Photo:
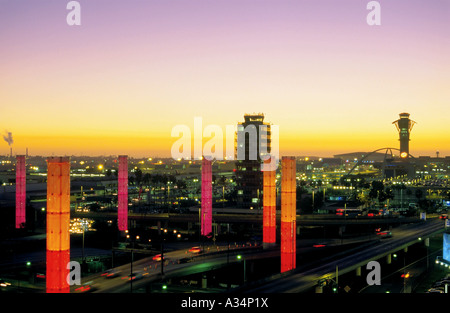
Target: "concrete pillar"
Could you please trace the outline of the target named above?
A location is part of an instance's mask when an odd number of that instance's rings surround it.
[[[361,267],[357,267],[356,270],[356,276],[359,277],[361,276]]]
[[[389,254],[386,256],[386,260],[387,264],[391,264],[392,262],[392,256],[393,255]]]
[[[405,253],[409,252],[408,251],[408,247],[405,247],[404,250]]]
[[[315,293],[323,293],[323,287],[321,286],[316,286],[315,291]]]

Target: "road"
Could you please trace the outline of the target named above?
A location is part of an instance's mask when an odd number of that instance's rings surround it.
[[[152,255],[121,266],[113,268],[114,272],[118,274],[113,277],[108,278],[99,273],[83,278],[81,282],[81,286],[77,285],[71,287],[71,292],[77,293],[78,292],[113,293],[118,293],[131,292],[153,281],[161,281],[161,260],[154,260]],[[191,273],[201,272],[221,266],[227,262],[227,257],[228,245],[210,246],[204,254],[199,254],[188,252],[189,248],[179,249],[163,253],[165,261],[164,270],[165,277],[176,272]],[[240,243],[230,245],[230,252],[234,254],[247,249],[254,250],[254,247]],[[179,261],[186,258],[192,258],[192,262],[184,263]],[[131,281],[129,278],[132,269],[133,274],[137,274],[136,278]],[[83,288],[83,285],[89,285],[89,288]]]
[[[368,245],[365,249],[356,251],[339,259],[326,262],[306,271],[298,272],[294,271],[275,275],[269,278],[261,285],[250,284],[239,290],[243,292],[280,293],[291,293],[302,292],[315,286],[319,279],[335,277],[336,265],[339,269],[339,274],[344,274],[366,264],[371,260],[375,260],[408,246],[415,242],[419,241],[419,237],[423,238],[444,229],[444,225],[441,220],[430,220],[423,222],[400,226],[392,230],[393,237]],[[89,291],[105,293],[118,293],[131,292],[152,282],[161,281],[161,262],[153,260],[151,256],[132,262],[133,273],[140,274],[130,283],[129,277],[131,270],[131,264],[127,264],[114,269],[120,274],[113,278],[106,278],[98,274],[92,275],[82,280],[83,284],[88,282],[94,288]],[[186,248],[164,253],[166,261],[164,268],[165,276],[175,276],[182,273],[183,275],[196,273],[211,270],[225,265],[228,261],[235,262],[235,258],[227,257],[227,245],[218,245],[216,249],[222,250],[223,254],[216,254],[209,257],[205,256],[197,258],[194,262],[180,263],[179,260],[194,255],[188,252]],[[245,258],[263,258],[279,254],[278,250],[260,251],[249,255]],[[70,292],[75,292],[81,286],[73,286]]]
[[[329,278],[334,278],[336,274],[336,265],[339,270],[339,275],[347,273],[361,266],[365,266],[370,260],[376,260],[389,254],[404,248],[411,244],[423,239],[432,234],[444,230],[444,223],[440,220],[437,219],[409,225],[403,225],[393,230],[393,237],[388,239],[383,239],[378,243],[368,247],[362,251],[360,251],[333,261],[327,262],[306,271],[300,272],[293,271],[276,275],[271,279],[260,285],[247,288],[243,291],[247,292],[268,293],[296,293],[303,292],[315,286],[320,279]]]
[[[231,243],[229,251],[227,244],[220,243],[216,246],[209,246],[209,249],[203,254],[198,254],[188,252],[188,248],[179,248],[176,250],[164,253],[165,263],[164,270],[165,278],[173,276],[184,276],[216,269],[220,267],[227,266],[228,263],[239,262],[236,258],[236,254],[241,254],[248,260],[269,258],[279,256],[279,250],[276,246],[273,249],[261,250],[261,247],[254,244],[246,243]],[[70,292],[86,292],[86,291],[98,293],[116,293],[131,292],[151,282],[157,282],[162,280],[161,271],[161,261],[154,261],[153,256],[134,261],[132,265],[133,273],[140,273],[139,278],[130,283],[127,276],[131,274],[131,265],[130,263],[114,268],[114,272],[121,273],[112,278],[103,277],[102,273],[90,275],[82,279],[82,285],[87,284],[93,288],[85,290],[79,286],[73,286]],[[298,243],[298,249],[302,254],[314,249],[313,244],[319,242],[316,240],[305,240]],[[320,240],[320,242],[330,246],[341,244],[341,240],[334,239]],[[363,242],[368,240],[366,235],[360,238],[350,239],[346,239],[347,243],[354,242]],[[187,263],[182,263],[178,260],[193,257],[191,262]]]

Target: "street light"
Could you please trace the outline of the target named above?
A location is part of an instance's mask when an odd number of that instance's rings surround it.
[[[167,233],[167,229],[164,229],[161,235],[161,275],[163,278],[164,274],[164,247],[165,233]]]
[[[239,255],[236,256],[236,257],[239,261],[242,260],[243,260],[244,277],[244,285],[246,282],[246,259],[242,257],[243,256],[239,254]]]
[[[81,223],[82,233],[82,263],[84,266],[84,259],[85,261],[84,255],[85,235],[86,225],[87,227],[88,223],[84,218],[79,222]]]

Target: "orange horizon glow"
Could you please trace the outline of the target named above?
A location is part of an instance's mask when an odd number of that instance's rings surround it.
[[[82,155],[101,156],[127,154],[133,157],[171,157],[171,147],[179,137],[171,137],[169,131],[166,136],[160,133],[154,136],[150,133],[121,135],[110,135],[102,134],[98,136],[85,134],[79,135],[58,135],[44,134],[24,135],[18,133],[15,137],[15,141],[12,147],[14,155],[26,154],[27,147],[29,155]],[[398,133],[393,129],[383,134],[349,133],[344,130],[330,134],[323,133],[284,134],[280,130],[280,155],[295,155],[300,156],[304,155],[330,157],[337,154],[356,152],[367,152],[386,147],[399,148]],[[443,134],[439,136],[434,135],[429,137],[413,130],[411,136],[410,151],[413,156],[426,155],[434,156],[438,150],[441,157],[450,156],[450,148],[442,149],[450,146],[450,137]],[[9,155],[10,148],[5,141],[4,145],[0,147],[0,155]],[[208,141],[211,137],[203,137],[203,144]],[[225,138],[223,148],[225,152]]]

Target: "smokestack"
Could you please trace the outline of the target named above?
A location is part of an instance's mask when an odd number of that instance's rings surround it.
[[[11,146],[10,151],[10,157],[12,158],[13,157],[12,148]]]
[[[9,146],[11,146],[13,142],[12,133],[7,131],[5,131],[5,134],[7,135],[3,135],[3,139],[7,142]]]
[[[10,157],[12,157],[12,148],[11,146],[13,142],[12,133],[7,131],[5,131],[5,135],[3,135],[3,139],[7,142],[10,148]]]

